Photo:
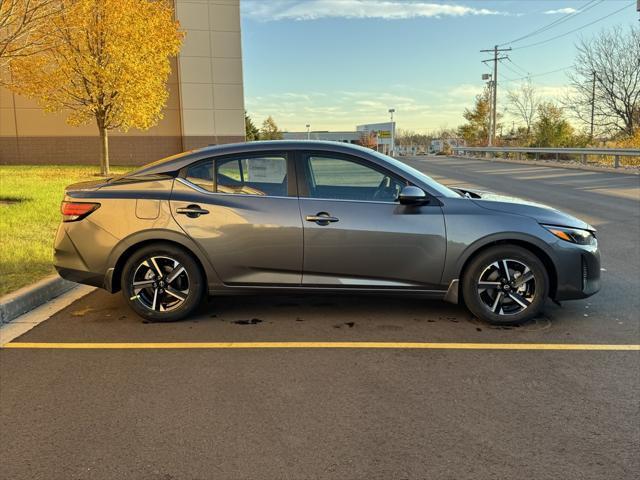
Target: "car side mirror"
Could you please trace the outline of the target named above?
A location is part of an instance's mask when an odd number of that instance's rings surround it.
[[[399,203],[403,205],[419,205],[428,203],[428,198],[425,192],[421,188],[414,186],[404,186],[398,197]]]

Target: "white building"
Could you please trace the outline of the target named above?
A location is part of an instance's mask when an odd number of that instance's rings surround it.
[[[385,122],[379,123],[357,125],[356,130],[362,135],[373,134],[377,141],[377,151],[387,154],[390,154],[392,150],[392,145],[395,138],[395,122]]]
[[[345,143],[358,144],[362,135],[359,132],[351,131],[337,131],[333,132],[327,131],[309,131],[311,132],[302,131],[300,132],[283,132],[283,139],[288,140],[316,140],[333,141]]]

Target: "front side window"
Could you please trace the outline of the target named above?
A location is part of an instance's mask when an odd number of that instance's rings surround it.
[[[220,159],[216,161],[216,192],[221,193],[278,196],[287,196],[287,162],[285,156],[266,156],[243,158]]]
[[[330,156],[312,155],[307,157],[306,164],[308,183],[309,197],[314,198],[346,200],[375,201],[391,202],[395,201],[406,182],[368,165],[342,158],[334,158]]]

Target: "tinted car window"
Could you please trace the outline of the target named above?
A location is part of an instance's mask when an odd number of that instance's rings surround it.
[[[266,156],[262,157],[237,158],[218,160],[216,164],[216,176],[217,192],[222,193],[279,196],[287,196],[287,165],[286,158],[282,156]]]
[[[197,163],[188,167],[185,176],[186,180],[208,191],[213,192],[213,162],[210,160],[198,163]]]
[[[367,165],[342,158],[333,158],[329,156],[308,156],[307,161],[307,167],[309,182],[309,197],[314,198],[349,200],[384,201],[395,201],[405,183],[401,180],[386,173]]]

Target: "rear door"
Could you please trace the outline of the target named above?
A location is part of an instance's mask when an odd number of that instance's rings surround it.
[[[301,283],[303,232],[296,189],[295,168],[288,152],[265,151],[257,153],[235,155],[200,161],[184,169],[175,183],[170,204],[175,219],[189,236],[197,242],[210,259],[218,275],[225,284],[250,285],[272,284],[297,285]]]
[[[298,167],[301,212],[304,225],[304,252],[303,285],[321,285],[337,287],[428,289],[439,287],[445,256],[445,229],[443,215],[437,199],[424,206],[402,206],[396,200],[399,192],[408,182],[402,178],[363,158],[327,152],[304,152],[300,157]]]

